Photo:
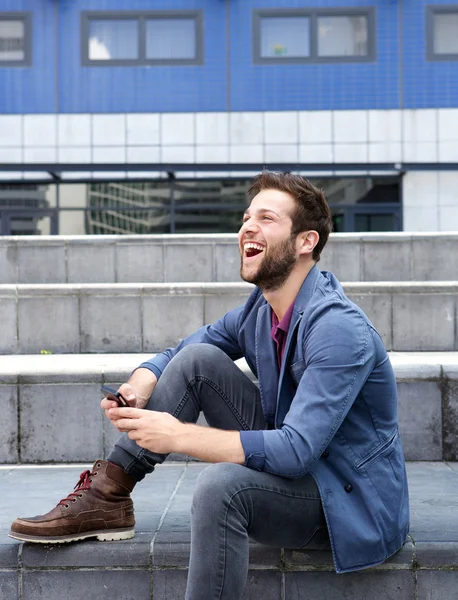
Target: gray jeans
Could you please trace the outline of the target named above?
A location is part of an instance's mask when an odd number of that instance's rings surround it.
[[[297,549],[323,549],[329,546],[329,538],[318,489],[311,474],[294,480],[254,470],[233,463],[217,463],[206,468],[198,477],[191,507],[191,550],[186,595],[186,600],[237,600],[242,598],[247,577],[249,560],[249,538],[269,546]],[[261,430],[266,428],[258,387],[244,375],[228,356],[216,347],[205,344],[185,346],[168,365],[159,380],[146,408],[168,412],[184,422],[195,422],[202,410],[209,425],[216,428],[230,430]],[[108,458],[125,469],[135,479],[140,480],[167,456],[143,450],[124,434]]]

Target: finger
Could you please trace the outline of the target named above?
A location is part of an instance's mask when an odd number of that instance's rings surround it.
[[[122,407],[118,407],[114,408],[110,408],[108,413],[116,418],[122,418],[139,419],[145,414],[145,410],[141,409]]]
[[[126,419],[120,418],[116,420],[116,426],[119,430],[124,431],[129,431],[133,430],[138,429],[139,425],[139,421],[134,419]]]
[[[119,391],[123,397],[124,398],[130,403],[135,403],[136,399],[136,394],[134,390],[130,384],[126,383],[125,383],[120,386]]]
[[[113,401],[106,398],[104,398],[101,402],[101,408],[105,410],[107,410],[111,408],[116,408],[118,405],[116,401]]]

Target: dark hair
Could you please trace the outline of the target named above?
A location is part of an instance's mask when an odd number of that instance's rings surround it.
[[[248,194],[251,201],[260,191],[268,189],[275,189],[289,194],[296,200],[296,208],[290,216],[292,221],[291,235],[295,236],[304,231],[311,230],[317,231],[319,235],[319,240],[313,251],[312,258],[318,262],[322,251],[332,230],[332,222],[331,213],[322,190],[318,189],[307,179],[299,175],[279,172],[272,172],[267,170],[254,177]]]

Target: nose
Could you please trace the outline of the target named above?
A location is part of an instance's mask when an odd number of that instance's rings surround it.
[[[248,218],[242,225],[239,231],[239,235],[241,236],[245,234],[246,233],[251,232],[258,231],[258,227],[256,223],[253,218]]]

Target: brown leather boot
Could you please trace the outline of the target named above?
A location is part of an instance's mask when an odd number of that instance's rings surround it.
[[[95,537],[100,541],[109,541],[133,538],[135,532],[134,527],[135,523],[133,505],[130,494],[136,482],[120,467],[103,460],[94,462],[92,471],[84,471],[75,487],[73,492],[59,502],[57,506],[45,515],[28,518],[18,518],[13,522],[9,536],[15,539],[38,543],[63,543]]]

